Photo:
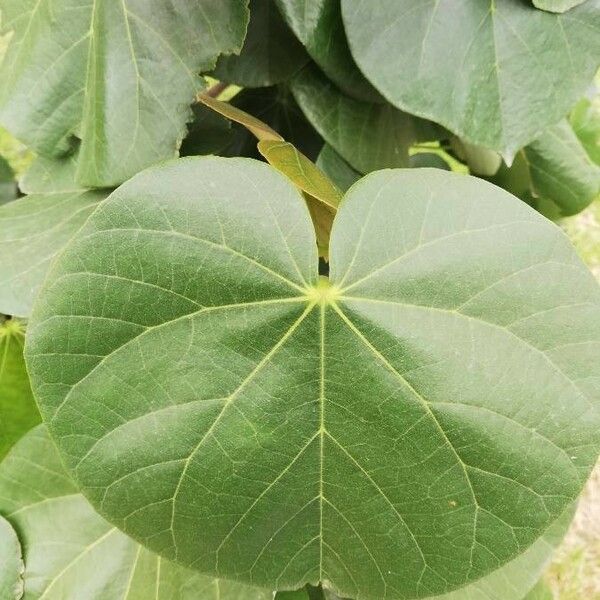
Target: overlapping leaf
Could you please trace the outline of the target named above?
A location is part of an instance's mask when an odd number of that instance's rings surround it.
[[[0,323],[0,461],[17,441],[29,430],[40,422],[40,416],[33,397],[23,355],[24,337],[24,326],[16,320],[12,319]]]
[[[222,600],[270,600],[272,592],[206,577],[178,566],[155,555],[140,546],[110,525],[96,513],[70,480],[44,427],[40,426],[23,438],[0,465],[0,513],[6,515],[23,540],[24,557],[26,562],[24,600],[79,598],[87,600]],[[10,565],[3,562],[0,573],[4,575]]]
[[[551,12],[560,13],[564,12],[588,0],[533,0],[533,3],[537,8]]]
[[[117,185],[148,165],[175,156],[190,116],[189,105],[202,85],[198,73],[212,68],[219,54],[239,51],[244,39],[248,17],[246,0],[177,0],[167,3],[157,0],[125,0],[106,2],[99,0],[6,0],[2,5],[2,32],[12,32],[11,42],[0,71],[0,121],[17,137],[41,154],[55,156],[71,151],[75,138],[82,139],[77,179],[82,185],[100,187]]]
[[[21,547],[16,533],[8,521],[0,516],[0,598],[7,600],[18,600],[22,597],[23,589],[23,583],[22,574],[24,569],[22,559]]]
[[[292,82],[291,88],[295,98],[308,119],[325,140],[356,170],[363,173],[390,167],[405,167],[409,165],[409,146],[418,141],[429,141],[439,139],[446,134],[443,129],[431,123],[404,113],[387,104],[379,104],[359,101],[344,95],[313,66],[304,69]]]
[[[79,187],[73,179],[77,163],[72,157],[63,160],[39,159],[32,165],[31,173],[27,173],[23,181],[23,188],[31,194],[0,207],[0,312],[8,315],[29,316],[33,301],[51,263],[54,258],[82,225],[101,200],[111,191],[94,191]]]
[[[549,129],[532,143],[519,152],[510,168],[503,166],[490,180],[517,195],[547,216],[554,219],[564,216],[573,215],[583,210],[594,200],[600,196],[600,166],[593,163],[568,122],[564,121]]]
[[[380,92],[393,104],[403,110],[439,122],[469,142],[496,150],[508,158],[563,117],[583,94],[593,78],[600,61],[600,0],[589,0],[561,15],[539,10],[524,0],[430,0],[419,2],[411,0],[380,0],[375,11],[371,0],[342,0],[342,11],[352,53],[361,69]]]
[[[250,20],[244,45],[239,56],[225,56],[220,58],[215,69],[215,77],[223,81],[246,87],[261,87],[272,86],[288,79],[310,59],[285,22],[273,0],[250,0]]]
[[[13,200],[17,197],[17,185],[15,179],[15,175],[11,167],[6,159],[0,156],[0,205],[4,204]]]
[[[340,0],[275,0],[289,25],[304,45],[313,59],[336,85],[348,95],[366,102],[382,102],[383,98],[364,77],[354,62],[348,46],[341,14]]]
[[[36,395],[61,453],[91,502],[113,523],[164,556],[209,573],[265,587],[292,589],[326,580],[341,597],[424,597],[463,588],[524,553],[574,500],[595,461],[599,447],[598,376],[600,290],[560,231],[520,201],[481,180],[425,169],[375,173],[353,186],[338,210],[330,247],[331,281],[318,279],[314,232],[303,200],[291,183],[265,164],[241,159],[185,159],[142,173],[119,189],[96,211],[55,265],[31,321],[27,357]]]

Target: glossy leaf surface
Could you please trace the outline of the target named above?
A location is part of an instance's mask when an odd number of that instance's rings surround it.
[[[21,547],[16,533],[8,521],[0,515],[0,598],[7,600],[18,600],[22,597],[23,589],[23,582],[22,575],[24,568],[22,558]]]
[[[262,87],[271,86],[286,80],[308,62],[309,57],[284,20],[273,0],[250,0],[250,20],[243,48],[239,55],[225,56],[219,59],[214,74],[217,79],[244,87]]]
[[[405,167],[409,165],[408,149],[415,141],[433,141],[444,135],[443,129],[423,120],[404,113],[387,104],[378,104],[359,101],[344,95],[313,66],[305,68],[292,82],[291,88],[295,98],[310,122],[322,136],[353,168],[362,173],[390,167]]]
[[[40,416],[33,397],[23,355],[23,349],[25,338],[25,333],[23,324],[13,319],[0,323],[0,462],[13,445],[29,430],[40,422]]]
[[[447,0],[415,2],[411,0],[380,0],[375,11],[372,0],[341,0],[346,30],[354,57],[361,69],[380,92],[398,108],[440,123],[469,142],[496,150],[508,157],[562,119],[589,86],[599,64],[600,48],[600,0],[589,0],[560,15],[540,10],[523,0]]]
[[[337,212],[330,247],[331,280],[318,279],[315,237],[304,201],[292,184],[266,164],[240,159],[186,159],[148,170],[122,186],[95,212],[54,266],[31,319],[27,358],[34,389],[54,439],[85,493],[105,517],[156,552],[211,574],[280,590],[326,580],[341,597],[390,598],[426,597],[463,588],[526,552],[576,498],[599,453],[600,290],[560,230],[519,200],[481,180],[433,169],[386,171],[370,175],[351,188]]]
[[[24,574],[25,584],[24,600],[76,600],[266,600],[270,600],[272,593],[231,582],[206,577],[162,559],[143,548],[117,530],[96,513],[70,480],[44,427],[40,425],[19,442],[0,466],[0,510],[14,525],[22,539],[26,566]]]
[[[80,158],[77,179],[83,186],[114,187],[150,164],[175,156],[191,115],[189,107],[202,84],[198,74],[212,68],[219,54],[237,51],[241,48],[247,25],[247,0],[176,0],[166,3],[159,0],[88,1],[78,0],[6,0],[2,6],[2,32],[12,32],[11,42],[0,70],[0,121],[18,138],[43,155],[58,156],[72,150],[75,137],[81,140]]]

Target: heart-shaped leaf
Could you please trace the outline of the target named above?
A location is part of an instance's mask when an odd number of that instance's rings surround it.
[[[274,85],[288,79],[309,61],[309,57],[284,20],[273,0],[250,0],[250,20],[244,45],[239,56],[224,56],[219,59],[214,74],[217,79],[245,87],[262,87]]]
[[[198,72],[212,69],[219,54],[240,51],[248,19],[247,0],[173,0],[167,3],[157,0],[88,1],[76,0],[55,0],[48,2],[33,0],[7,0],[2,3],[2,33],[12,32],[10,44],[0,70],[0,121],[17,137],[43,155],[58,156],[70,150],[75,136],[82,139],[77,179],[84,186],[108,187],[117,185],[150,164],[175,156],[190,116],[189,106],[202,85]]]
[[[0,598],[7,600],[21,600],[23,592],[23,566],[21,546],[16,533],[8,521],[0,516]]]
[[[359,100],[370,102],[383,102],[384,100],[362,74],[355,63],[349,49],[342,19],[340,0],[275,0],[291,28],[306,48],[313,59],[331,80],[345,93]]]
[[[330,245],[331,279],[318,279],[315,237],[304,201],[294,186],[266,164],[242,159],[201,158],[181,160],[148,170],[121,186],[92,216],[54,265],[31,319],[26,355],[36,397],[63,457],[94,506],[113,523],[155,551],[188,566],[265,587],[293,589],[326,580],[341,597],[390,598],[426,597],[463,587],[523,554],[576,498],[597,457],[600,440],[599,388],[600,290],[561,231],[522,202],[482,180],[433,169],[386,171],[369,175],[351,188],[337,212]]]
[[[313,66],[308,66],[292,81],[291,88],[296,100],[310,122],[323,137],[353,168],[362,173],[389,167],[405,167],[409,165],[409,146],[418,141],[431,141],[439,139],[447,133],[443,129],[434,124],[407,114],[388,104],[379,104],[359,101],[344,95]]]
[[[416,2],[412,0],[380,0],[375,11],[371,0],[342,0],[342,9],[346,30],[354,57],[361,69],[380,92],[393,104],[399,108],[442,124],[469,142],[496,150],[508,157],[562,119],[590,83],[600,62],[600,0],[589,0],[561,15],[540,11],[524,0],[441,0]]]
[[[61,464],[59,456],[44,427],[40,426],[25,436],[0,465],[0,512],[7,516],[21,536],[26,564],[24,575],[24,600],[60,600],[75,598],[90,600],[239,600],[270,600],[273,593],[236,583],[206,577],[162,559],[137,544],[101,518],[78,491]],[[8,572],[3,561],[0,577]],[[0,558],[3,538],[0,530]]]
[[[0,462],[13,445],[29,430],[40,422],[40,416],[33,397],[23,355],[24,337],[24,325],[17,320],[11,319],[0,323]]]

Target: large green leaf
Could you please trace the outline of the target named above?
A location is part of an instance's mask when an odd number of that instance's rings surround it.
[[[360,100],[380,102],[384,100],[365,78],[356,65],[349,50],[341,14],[340,0],[275,0],[291,28],[302,42],[313,59],[336,85],[346,93]]]
[[[5,0],[2,4],[2,32],[12,31],[12,39],[0,71],[0,121],[16,136],[41,154],[57,156],[70,150],[75,136],[82,140],[77,180],[84,185],[104,187],[117,185],[148,165],[175,156],[191,114],[189,106],[202,85],[198,72],[212,68],[219,54],[240,50],[248,21],[247,0],[173,0],[167,3],[157,0],[125,0],[105,2],[100,0]]]
[[[24,336],[24,326],[13,318],[0,324],[0,462],[13,445],[29,430],[40,422],[40,416],[32,394],[23,356]]]
[[[313,66],[305,68],[292,82],[291,88],[296,100],[313,126],[334,149],[357,171],[364,173],[383,168],[409,166],[408,148],[416,141],[428,141],[438,139],[445,134],[442,129],[433,124],[402,112],[387,104],[379,104],[359,101],[344,95]]]
[[[26,354],[36,397],[63,457],[94,506],[112,522],[163,556],[218,576],[285,590],[326,580],[340,596],[368,598],[413,598],[445,593],[464,587],[526,552],[576,498],[597,457],[600,439],[600,289],[560,230],[522,202],[482,180],[433,169],[386,171],[369,175],[351,188],[338,210],[330,246],[331,280],[318,279],[315,237],[304,201],[293,185],[268,165],[242,159],[198,158],[173,162],[141,173],[117,190],[92,216],[54,265],[31,319]]]
[[[219,59],[215,71],[215,78],[245,87],[262,87],[271,86],[288,79],[310,60],[303,47],[294,36],[285,22],[273,0],[250,0],[250,20],[244,45],[239,56],[224,56]]]
[[[372,0],[342,0],[342,11],[351,49],[358,64],[370,80],[389,101],[399,108],[442,124],[469,142],[499,151],[508,157],[560,120],[583,94],[600,62],[600,0],[590,0],[561,15],[538,10],[525,0],[380,0],[375,10]]]
[[[209,578],[171,563],[151,553],[117,530],[96,513],[70,480],[44,427],[40,426],[23,438],[0,465],[0,510],[14,526],[22,539],[25,562],[25,600],[63,600],[67,599],[96,600],[258,600],[270,600],[273,593],[235,583]]]
[[[56,192],[32,194],[0,207],[0,312],[11,315],[28,316],[34,299],[52,261],[94,210],[100,200],[104,199],[109,192],[80,190],[82,191]]]
[[[16,533],[8,521],[0,516],[0,597],[4,600],[18,600],[22,597],[23,589],[23,580],[22,575],[24,568],[22,558],[21,547]]]

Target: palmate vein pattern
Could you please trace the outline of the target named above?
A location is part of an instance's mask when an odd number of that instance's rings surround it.
[[[599,290],[558,229],[506,193],[482,181],[435,171],[386,171],[367,176],[345,197],[332,230],[330,280],[318,280],[315,240],[308,213],[299,193],[273,169],[253,161],[206,158],[173,162],[132,179],[102,204],[55,265],[32,317],[27,356],[35,391],[55,441],[86,495],[105,517],[156,552],[201,571],[266,587],[293,588],[323,580],[347,598],[422,598],[463,588],[523,554],[561,515],[577,495],[597,455],[599,373],[595,359],[600,345]]]

